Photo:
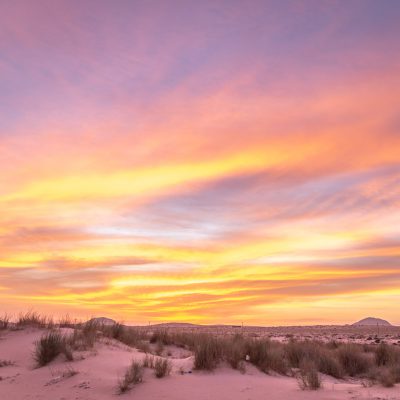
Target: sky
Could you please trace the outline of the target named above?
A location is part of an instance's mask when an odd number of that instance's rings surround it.
[[[138,324],[178,321],[209,324],[280,325],[350,323],[367,316],[377,316],[399,324],[398,305],[400,301],[400,6],[397,0],[368,1],[248,1],[36,0],[0,0],[0,311],[15,314],[29,309],[56,316],[103,316]]]

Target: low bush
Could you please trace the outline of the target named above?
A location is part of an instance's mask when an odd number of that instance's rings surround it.
[[[173,341],[169,334],[167,330],[163,329],[156,329],[152,334],[150,338],[150,343],[161,343],[164,345],[168,345],[173,344]]]
[[[154,368],[155,361],[155,357],[151,355],[146,354],[146,356],[143,360],[143,367],[148,368]]]
[[[30,326],[30,327],[45,328],[52,329],[55,325],[52,317],[43,316],[36,312],[32,311],[27,311],[29,312],[19,314],[18,319],[15,325],[20,328]]]
[[[319,371],[324,374],[329,375],[336,378],[343,378],[344,374],[343,368],[338,359],[337,353],[332,350],[321,348],[316,354],[317,357],[314,360]]]
[[[5,313],[0,317],[0,330],[4,330],[8,329],[11,318],[11,316],[9,314]]]
[[[344,344],[339,348],[338,353],[339,360],[344,371],[350,376],[355,376],[366,373],[370,367],[371,363],[367,355],[361,351],[360,347],[356,345],[348,344]]]
[[[377,377],[377,381],[383,386],[388,388],[394,386],[396,382],[396,379],[393,373],[390,369],[386,368],[382,368],[378,373]]]
[[[223,354],[221,343],[219,340],[210,335],[204,335],[197,343],[195,346],[194,355],[195,358],[194,363],[194,368],[198,370],[211,370],[215,369],[219,362],[222,360]]]
[[[137,361],[133,360],[131,364],[126,371],[123,378],[119,380],[118,385],[118,390],[120,394],[124,393],[129,390],[133,386],[137,384],[142,382],[143,378],[143,366],[139,363]]]
[[[171,363],[168,359],[162,358],[157,358],[154,363],[154,371],[155,375],[157,378],[161,378],[166,376],[170,374],[172,367]]]
[[[276,342],[272,342],[269,340],[248,340],[245,345],[246,351],[246,355],[250,356],[249,357],[249,361],[263,372],[268,373],[272,371],[285,375],[288,369],[287,362],[285,357],[284,348],[280,343]]]
[[[33,355],[38,367],[41,367],[46,365],[53,360],[60,354],[64,354],[67,360],[71,361],[73,359],[72,352],[69,347],[66,339],[60,332],[56,331],[50,331],[42,336],[35,344],[34,355]]]
[[[300,363],[299,374],[299,381],[300,387],[304,390],[308,389],[311,390],[318,390],[321,386],[321,382],[317,367],[313,361],[305,360]]]

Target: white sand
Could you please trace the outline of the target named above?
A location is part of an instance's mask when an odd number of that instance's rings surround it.
[[[118,377],[122,375],[132,359],[142,359],[144,355],[117,342],[106,340],[96,345],[93,352],[74,352],[75,362],[65,362],[62,356],[45,367],[35,369],[32,354],[35,341],[43,334],[44,330],[26,329],[22,331],[0,332],[0,360],[12,360],[16,365],[0,367],[0,400],[11,400],[39,399],[48,400],[96,400],[126,398],[145,400],[207,400],[211,399],[230,400],[274,400],[291,399],[296,400],[315,399],[328,400],[341,399],[383,399],[391,400],[400,399],[400,385],[389,389],[378,386],[364,388],[361,384],[335,380],[330,377],[323,377],[323,388],[317,391],[301,391],[295,378],[265,375],[249,364],[245,374],[223,366],[211,373],[199,372],[188,373],[181,375],[179,371],[182,367],[186,372],[192,369],[193,357],[173,358],[179,356],[178,350],[172,356],[173,370],[171,376],[161,379],[155,378],[152,370],[146,369],[143,383],[139,384],[126,394],[118,395],[116,388]],[[63,378],[62,374],[70,367],[79,372],[75,376]]]

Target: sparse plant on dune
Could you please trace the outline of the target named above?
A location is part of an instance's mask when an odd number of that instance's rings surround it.
[[[70,346],[75,350],[80,350],[80,351],[89,349],[93,347],[95,343],[98,336],[98,323],[90,321],[84,324],[83,323],[80,327],[76,327],[73,332],[68,338],[67,340]]]
[[[301,389],[306,390],[306,389],[311,390],[318,390],[321,386],[321,382],[317,367],[313,361],[309,360],[303,360],[300,364],[299,373],[298,378]]]
[[[222,342],[210,335],[204,335],[197,343],[195,346],[194,355],[195,359],[194,364],[195,369],[200,370],[212,370],[216,368],[218,364],[223,358],[223,351],[221,343]]]
[[[162,358],[157,358],[154,363],[154,372],[156,377],[158,378],[162,378],[169,375],[171,371],[172,367],[171,363],[168,359]]]
[[[3,367],[15,365],[16,364],[12,361],[8,360],[4,360],[0,359],[0,368]]]
[[[161,356],[164,350],[164,344],[161,342],[157,342],[155,351],[158,356]]]
[[[226,359],[232,368],[244,372],[245,368],[244,362],[246,354],[246,350],[244,340],[241,338],[235,338],[232,342],[230,346],[227,346],[226,351]]]
[[[54,321],[52,317],[44,316],[34,311],[27,311],[29,312],[19,314],[18,319],[16,324],[18,328],[26,327],[30,327],[45,328],[50,329],[54,327]]]
[[[131,364],[126,371],[123,377],[118,382],[118,390],[119,394],[125,393],[135,385],[142,382],[143,378],[143,366],[137,361],[133,360]]]
[[[328,348],[320,348],[317,354],[317,359],[315,360],[318,370],[322,373],[337,378],[343,378],[344,374],[344,369],[340,363],[336,352],[331,350]]]
[[[0,315],[0,330],[4,330],[8,329],[11,318],[11,317],[8,313],[4,313],[1,317]]]
[[[380,343],[375,350],[375,361],[377,366],[391,366],[400,365],[400,350],[393,346],[389,345],[385,343]]]
[[[75,319],[74,323],[68,314],[66,314],[58,320],[57,324],[59,328],[74,328],[77,324],[77,323]]]
[[[72,352],[69,347],[67,340],[60,332],[56,331],[50,331],[43,335],[35,344],[34,355],[33,355],[38,367],[44,366],[55,359],[59,355],[63,353],[67,360],[71,361],[73,359]]]
[[[346,374],[353,377],[367,372],[370,367],[372,363],[366,354],[362,352],[361,348],[359,346],[348,344],[343,344],[338,350],[338,356],[341,364]]]
[[[273,371],[285,375],[287,372],[288,366],[285,357],[284,350],[283,346],[279,343],[268,340],[251,340],[246,342],[246,352],[249,356],[249,361],[257,367],[262,371],[266,373]]]
[[[145,358],[143,360],[143,367],[148,368],[154,369],[155,357],[152,355],[150,355],[146,354]]]
[[[161,343],[164,345],[168,345],[173,344],[173,342],[172,337],[171,337],[166,329],[156,329],[152,334],[150,338],[150,343]]]
[[[150,353],[150,346],[148,342],[140,340],[135,345],[136,348],[140,351],[147,354],[148,353]]]

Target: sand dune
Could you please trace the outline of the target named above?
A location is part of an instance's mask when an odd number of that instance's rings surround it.
[[[0,331],[0,360],[9,360],[13,364],[0,367],[0,400],[11,400],[39,399],[48,400],[98,400],[118,398],[117,382],[133,359],[141,361],[145,358],[145,354],[118,341],[104,337],[99,337],[92,350],[74,351],[74,361],[67,362],[61,355],[45,367],[37,368],[32,355],[35,343],[47,330],[34,328],[27,328],[19,330],[8,330]],[[163,379],[155,378],[152,369],[145,368],[143,382],[133,387],[128,393],[121,395],[127,398],[147,400],[159,399],[184,400],[190,399],[195,400],[217,399],[226,400],[244,400],[319,399],[323,400],[346,399],[400,399],[400,385],[391,388],[384,388],[380,386],[364,387],[361,381],[339,380],[322,374],[322,388],[317,391],[301,390],[295,378],[263,373],[247,362],[245,374],[232,369],[223,363],[214,372],[193,371],[194,356],[188,351],[174,346],[168,346],[165,350],[172,365],[171,374]],[[65,334],[71,333],[71,329],[65,328],[61,330]]]

